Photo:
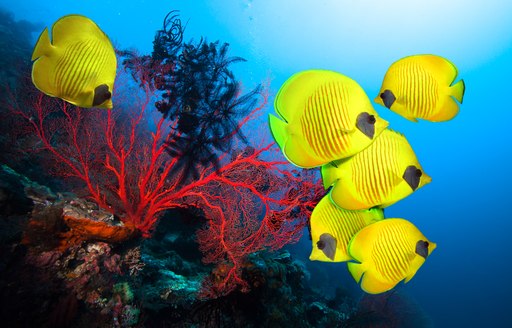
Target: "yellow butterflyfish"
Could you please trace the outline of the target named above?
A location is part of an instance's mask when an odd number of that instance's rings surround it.
[[[358,262],[348,262],[348,270],[364,291],[373,294],[377,294],[385,292],[393,288],[401,281],[405,279],[405,283],[411,280],[437,245],[426,238],[417,227],[407,220],[398,218],[389,218],[369,225],[360,230],[351,240],[348,246],[349,255]]]
[[[413,150],[404,135],[386,128],[369,147],[349,158],[331,162],[323,166],[321,171],[324,186],[327,190],[331,185],[330,197],[335,204],[345,209],[352,210],[360,210],[378,206],[384,208],[406,197],[423,186],[431,182],[431,178],[424,172]]]
[[[363,89],[352,79],[342,74],[333,71],[323,70],[306,70],[293,75],[282,85],[275,99],[274,106],[279,117],[269,114],[269,124],[273,136],[286,158],[293,164],[300,167],[308,168],[320,166],[334,160],[350,156],[369,146],[378,135],[388,126],[388,122],[379,117]]]
[[[348,254],[347,246],[352,237],[363,228],[372,223],[384,219],[383,209],[373,208],[368,210],[352,211],[342,209],[334,205],[328,195],[321,199],[314,209],[311,215],[310,221],[312,244],[312,251],[309,259],[327,262],[342,262],[352,259]]]
[[[419,118],[434,122],[447,121],[456,116],[459,111],[459,106],[455,100],[462,104],[465,88],[463,79],[453,84],[458,74],[458,70],[453,63],[442,57],[434,55],[415,55],[400,59],[391,65],[385,75],[379,94],[375,99],[375,102],[388,108],[411,121],[415,121]]]
[[[47,27],[43,30],[35,46],[32,56],[33,65],[32,70],[32,81],[37,88],[48,95],[60,98],[75,105],[88,108],[92,107],[109,108],[114,107],[111,100],[116,72],[117,61],[114,49],[108,37],[93,21],[86,17],[78,15],[68,15],[61,18],[52,25],[51,38]]]

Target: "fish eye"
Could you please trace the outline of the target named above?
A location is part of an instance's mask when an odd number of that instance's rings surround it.
[[[417,169],[415,173],[417,177],[421,177],[422,175],[422,171],[419,169]]]
[[[369,115],[367,119],[367,122],[371,124],[374,124],[376,121],[376,119],[374,115]]]
[[[381,93],[380,96],[381,99],[384,99],[385,98],[385,94],[383,93]]]
[[[321,250],[325,248],[325,242],[322,240],[321,240],[317,242],[317,248]]]

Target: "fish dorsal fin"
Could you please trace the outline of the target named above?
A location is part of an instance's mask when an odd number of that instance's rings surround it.
[[[68,15],[61,18],[53,24],[51,35],[53,46],[60,47],[73,43],[80,42],[94,38],[105,41],[110,42],[108,38],[91,19],[80,15]]]
[[[314,91],[317,87],[318,84],[323,83],[326,75],[328,76],[334,74],[334,72],[323,70],[307,70],[296,73],[283,83],[276,96],[274,103],[275,110],[279,115],[282,118],[289,123],[293,122],[303,114],[307,99]]]
[[[455,80],[458,74],[458,70],[454,64],[450,61],[443,57],[430,54],[425,55],[418,55],[417,58],[421,64],[428,68],[428,71],[431,72],[438,81],[445,84],[447,86],[451,85]]]

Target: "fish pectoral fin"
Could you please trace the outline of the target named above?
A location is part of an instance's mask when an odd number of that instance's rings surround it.
[[[388,177],[389,175],[392,179],[392,185],[395,187],[401,184],[401,183],[406,182],[403,178],[403,177],[393,171],[394,170],[389,169],[388,172]]]
[[[348,134],[352,133],[356,130],[354,129],[350,129],[342,127],[338,127],[337,130],[337,131],[341,133]]]

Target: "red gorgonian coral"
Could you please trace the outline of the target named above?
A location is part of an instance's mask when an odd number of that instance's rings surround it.
[[[232,153],[219,153],[220,169],[211,164],[202,168],[197,179],[181,184],[180,173],[173,170],[179,163],[180,157],[172,157],[164,149],[173,142],[168,131],[176,122],[167,120],[153,111],[154,94],[148,78],[139,75],[140,86],[136,86],[128,80],[126,74],[119,74],[114,100],[115,106],[112,110],[79,108],[56,98],[52,98],[34,90],[10,99],[9,106],[11,113],[24,119],[18,125],[39,138],[39,149],[53,157],[52,170],[60,176],[75,178],[82,182],[89,197],[101,207],[118,216],[127,225],[148,238],[163,211],[173,208],[199,208],[206,219],[207,225],[196,234],[206,263],[214,263],[218,265],[212,276],[204,284],[204,296],[210,297],[224,294],[241,285],[242,289],[249,288],[240,275],[240,265],[247,254],[266,249],[278,249],[298,239],[307,223],[310,212],[322,194],[322,187],[312,172],[289,170],[288,161],[271,159],[280,156],[278,148],[272,143],[263,144],[255,148],[247,146]],[[267,93],[261,93],[261,102],[239,123],[240,127],[256,117],[267,103]]]

